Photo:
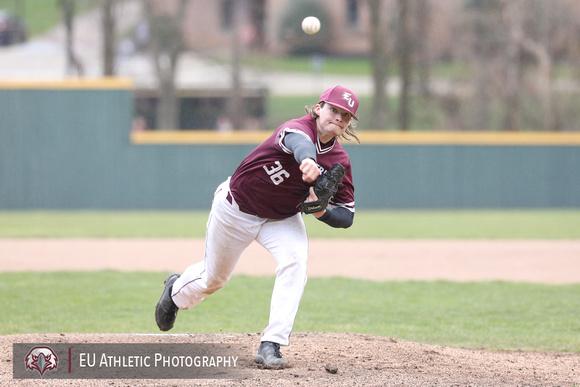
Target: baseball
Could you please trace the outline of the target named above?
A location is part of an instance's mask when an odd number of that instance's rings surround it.
[[[316,33],[320,30],[321,24],[319,19],[313,16],[309,16],[309,17],[304,18],[302,22],[302,30],[307,34],[314,34]]]

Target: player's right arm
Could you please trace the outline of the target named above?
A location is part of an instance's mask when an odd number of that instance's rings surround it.
[[[302,178],[305,182],[310,183],[314,182],[320,176],[320,170],[316,161],[316,149],[314,144],[305,136],[300,133],[287,133],[284,139],[284,144],[288,150],[289,150],[293,153],[296,160],[299,163],[302,174]]]
[[[289,132],[284,139],[284,144],[294,155],[296,160],[300,165],[300,169],[303,174],[303,180],[307,182],[314,182],[320,175],[320,171],[316,159],[316,147],[307,137],[299,133],[295,133]],[[354,213],[345,208],[338,207],[333,209],[328,208],[318,213],[313,214],[317,219],[335,228],[349,228],[353,223]],[[311,186],[308,200],[313,201],[318,200]]]

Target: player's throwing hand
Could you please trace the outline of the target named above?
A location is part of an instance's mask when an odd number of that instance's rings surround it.
[[[320,175],[320,171],[316,162],[312,158],[307,158],[302,161],[300,165],[300,169],[303,175],[302,176],[303,181],[310,183],[315,181]]]

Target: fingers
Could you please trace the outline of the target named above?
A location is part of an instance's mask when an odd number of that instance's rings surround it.
[[[310,187],[309,190],[309,195],[305,202],[313,202],[317,200],[318,200],[318,198],[314,191],[314,187]]]
[[[318,198],[314,191],[314,187],[310,187],[309,191],[309,195],[305,202],[313,202],[318,200]],[[326,209],[323,209],[325,210],[316,213],[312,213],[313,216],[317,218],[319,218],[325,214],[326,213]]]
[[[302,161],[300,165],[300,169],[303,175],[302,176],[303,181],[310,183],[315,181],[320,175],[320,171],[316,162],[312,158],[307,158]]]

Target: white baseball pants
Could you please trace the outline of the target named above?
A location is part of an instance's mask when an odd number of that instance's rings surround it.
[[[289,346],[289,339],[307,279],[308,242],[306,229],[300,213],[286,219],[278,220],[260,218],[240,211],[235,201],[229,193],[229,179],[217,187],[207,225],[205,253],[204,260],[188,267],[173,285],[172,298],[179,308],[185,310],[193,307],[226,284],[230,278],[243,251],[255,240],[269,251],[277,261],[276,278],[271,301],[269,324],[262,334],[262,341],[270,341]]]

